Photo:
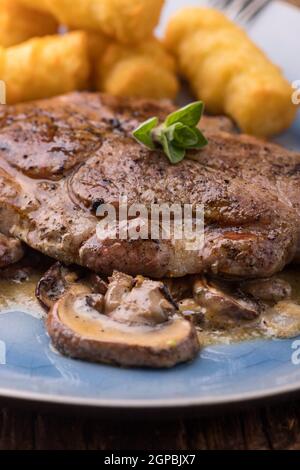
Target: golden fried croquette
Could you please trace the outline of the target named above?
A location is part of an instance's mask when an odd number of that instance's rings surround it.
[[[19,3],[24,5],[30,8],[40,11],[49,12],[50,8],[50,5],[47,4],[50,3],[51,0],[17,0],[18,2]]]
[[[104,91],[116,96],[127,96],[153,98],[153,99],[168,98],[172,99],[176,96],[179,86],[176,76],[175,63],[174,59],[168,54],[160,42],[153,38],[134,48],[127,47],[118,43],[113,42],[108,45],[102,57],[97,60],[95,70],[95,84],[97,90]]]
[[[207,111],[216,114],[225,113],[232,117],[237,123],[242,131],[259,136],[266,137],[280,132],[290,126],[296,114],[296,106],[291,102],[292,89],[278,67],[271,63],[262,51],[248,38],[247,34],[218,11],[207,8],[187,8],[178,12],[171,20],[167,28],[165,41],[167,48],[176,55],[181,73],[188,79],[197,97],[205,102]]]
[[[86,32],[88,47],[88,52],[90,64],[90,88],[95,91],[97,87],[98,63],[101,57],[103,57],[108,47],[112,40],[105,35],[101,33],[97,33],[88,31],[90,32]]]
[[[88,45],[88,49],[91,62],[92,61],[97,61],[99,57],[102,57],[107,49],[107,48],[111,43],[112,42],[110,38],[105,35],[101,33],[97,33],[88,31],[90,32],[86,32],[87,39]]]
[[[27,8],[14,0],[0,0],[0,46],[9,47],[18,44],[36,36],[43,36],[56,33],[58,28],[57,22],[52,15]]]
[[[55,15],[60,22],[72,28],[92,30],[102,32],[115,39],[123,43],[134,43],[150,36],[159,19],[164,0],[62,0],[20,0],[23,4],[48,11]]]
[[[87,88],[90,73],[87,46],[87,39],[84,32],[74,32],[64,35],[55,35],[32,39],[16,46],[5,49],[0,48],[0,75],[2,80],[6,83],[7,97],[7,103],[12,104],[32,100],[54,96],[76,90]]]
[[[178,45],[189,35],[199,31],[201,29],[207,31],[215,31],[226,26],[231,28],[233,23],[224,15],[217,10],[209,8],[187,7],[176,12],[170,20],[167,26],[166,36],[165,40],[169,48],[176,51],[176,46]]]

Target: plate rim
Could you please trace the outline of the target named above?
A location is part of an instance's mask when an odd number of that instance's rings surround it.
[[[300,378],[295,383],[291,384],[274,386],[258,391],[253,391],[242,393],[234,393],[226,395],[219,394],[212,397],[208,394],[194,397],[189,397],[145,399],[111,399],[97,398],[69,395],[71,394],[62,395],[55,393],[45,393],[27,390],[21,390],[16,388],[0,387],[0,399],[16,400],[25,404],[30,402],[42,404],[56,405],[60,407],[81,407],[87,409],[102,409],[111,412],[114,410],[149,411],[157,409],[162,409],[165,411],[173,409],[183,409],[187,410],[191,408],[203,409],[212,408],[228,407],[239,404],[248,404],[269,399],[279,399],[284,396],[296,393],[300,393]],[[285,3],[281,1],[274,2],[289,8],[293,11],[300,13],[300,9],[293,5]],[[297,118],[300,119],[300,110]],[[1,375],[0,377],[0,384],[1,386]]]
[[[158,409],[170,410],[176,408],[180,409],[199,408],[207,408],[231,406],[239,404],[249,404],[253,402],[265,400],[269,398],[279,398],[296,392],[300,393],[300,382],[292,385],[281,386],[266,389],[258,392],[254,391],[243,394],[237,393],[230,395],[218,395],[212,398],[211,396],[202,396],[198,398],[167,398],[151,400],[147,399],[110,399],[86,398],[67,395],[49,394],[11,389],[0,387],[0,398],[12,400],[20,400],[24,402],[31,402],[56,405],[59,406],[76,406],[88,409],[94,408],[111,410],[115,409],[121,410],[146,411]]]

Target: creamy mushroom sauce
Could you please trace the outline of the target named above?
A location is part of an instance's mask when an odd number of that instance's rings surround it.
[[[278,302],[275,306],[269,308],[257,319],[253,321],[248,321],[240,322],[235,328],[221,329],[214,329],[207,325],[197,327],[200,343],[204,346],[214,344],[227,344],[249,340],[257,338],[288,338],[296,336],[300,334],[300,268],[289,267],[277,276],[289,282],[292,288],[292,294],[290,299]]]
[[[300,333],[300,269],[296,267],[287,269],[278,276],[289,282],[292,287],[292,299],[278,302],[274,307],[268,309],[259,319],[252,321],[245,321],[232,328],[222,329],[213,329],[208,324],[197,328],[200,342],[203,346],[212,344],[221,343],[229,344],[246,340],[265,337],[272,338],[286,338],[296,336]],[[31,269],[25,276],[24,273],[18,274],[9,278],[0,278],[0,313],[12,312],[18,310],[31,315],[37,318],[42,318],[46,313],[35,296],[35,289],[38,281],[41,277],[45,270]]]
[[[16,275],[5,278],[0,278],[0,313],[6,313],[12,311],[21,311],[37,318],[43,318],[45,315],[45,311],[35,296],[35,291],[37,283],[45,271],[34,269],[27,272],[22,270],[16,272]]]

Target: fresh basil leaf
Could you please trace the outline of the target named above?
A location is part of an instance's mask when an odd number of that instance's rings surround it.
[[[165,122],[165,126],[169,126],[175,123],[179,122],[190,127],[195,127],[199,122],[202,116],[204,110],[204,106],[203,102],[199,101],[190,104],[170,114],[167,118]]]
[[[186,152],[184,148],[182,148],[178,147],[168,140],[167,134],[163,133],[161,135],[161,141],[164,151],[168,157],[171,163],[174,164],[178,163],[184,159]]]
[[[152,131],[158,124],[158,118],[154,117],[155,118],[151,118],[143,123],[136,129],[134,130],[133,135],[135,139],[139,142],[143,144],[150,149],[153,150],[156,148],[155,144],[152,137]]]

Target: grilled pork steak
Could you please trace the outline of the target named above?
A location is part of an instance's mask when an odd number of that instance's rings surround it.
[[[0,118],[0,197],[2,229],[40,251],[65,263],[76,263],[109,275],[114,269],[131,274],[142,274],[154,277],[182,276],[188,273],[211,272],[215,274],[245,277],[267,277],[280,270],[294,258],[298,243],[299,211],[297,184],[300,165],[300,157],[281,148],[249,137],[230,134],[231,127],[226,120],[204,118],[201,125],[209,140],[208,148],[189,154],[198,161],[187,159],[173,167],[162,153],[148,151],[132,139],[131,132],[140,123],[153,115],[163,119],[172,109],[171,105],[140,100],[122,100],[103,95],[75,93],[69,95],[33,103],[2,108]],[[153,202],[205,204],[205,243],[201,252],[187,251],[185,241],[163,240],[97,240],[95,208],[104,202],[118,205],[120,196],[127,196],[129,204],[139,202],[149,206]]]
[[[297,221],[299,234],[297,239],[300,239],[300,154],[293,152],[289,152],[285,149],[277,145],[266,143],[247,135],[231,134],[212,129],[207,132],[210,142],[210,144],[205,151],[201,155],[201,163],[208,167],[228,174],[230,178],[239,179],[241,178],[246,181],[250,181],[256,184],[265,191],[269,191],[278,197],[278,199],[294,211],[294,217]],[[300,259],[300,243],[298,243],[296,257],[299,262]]]

